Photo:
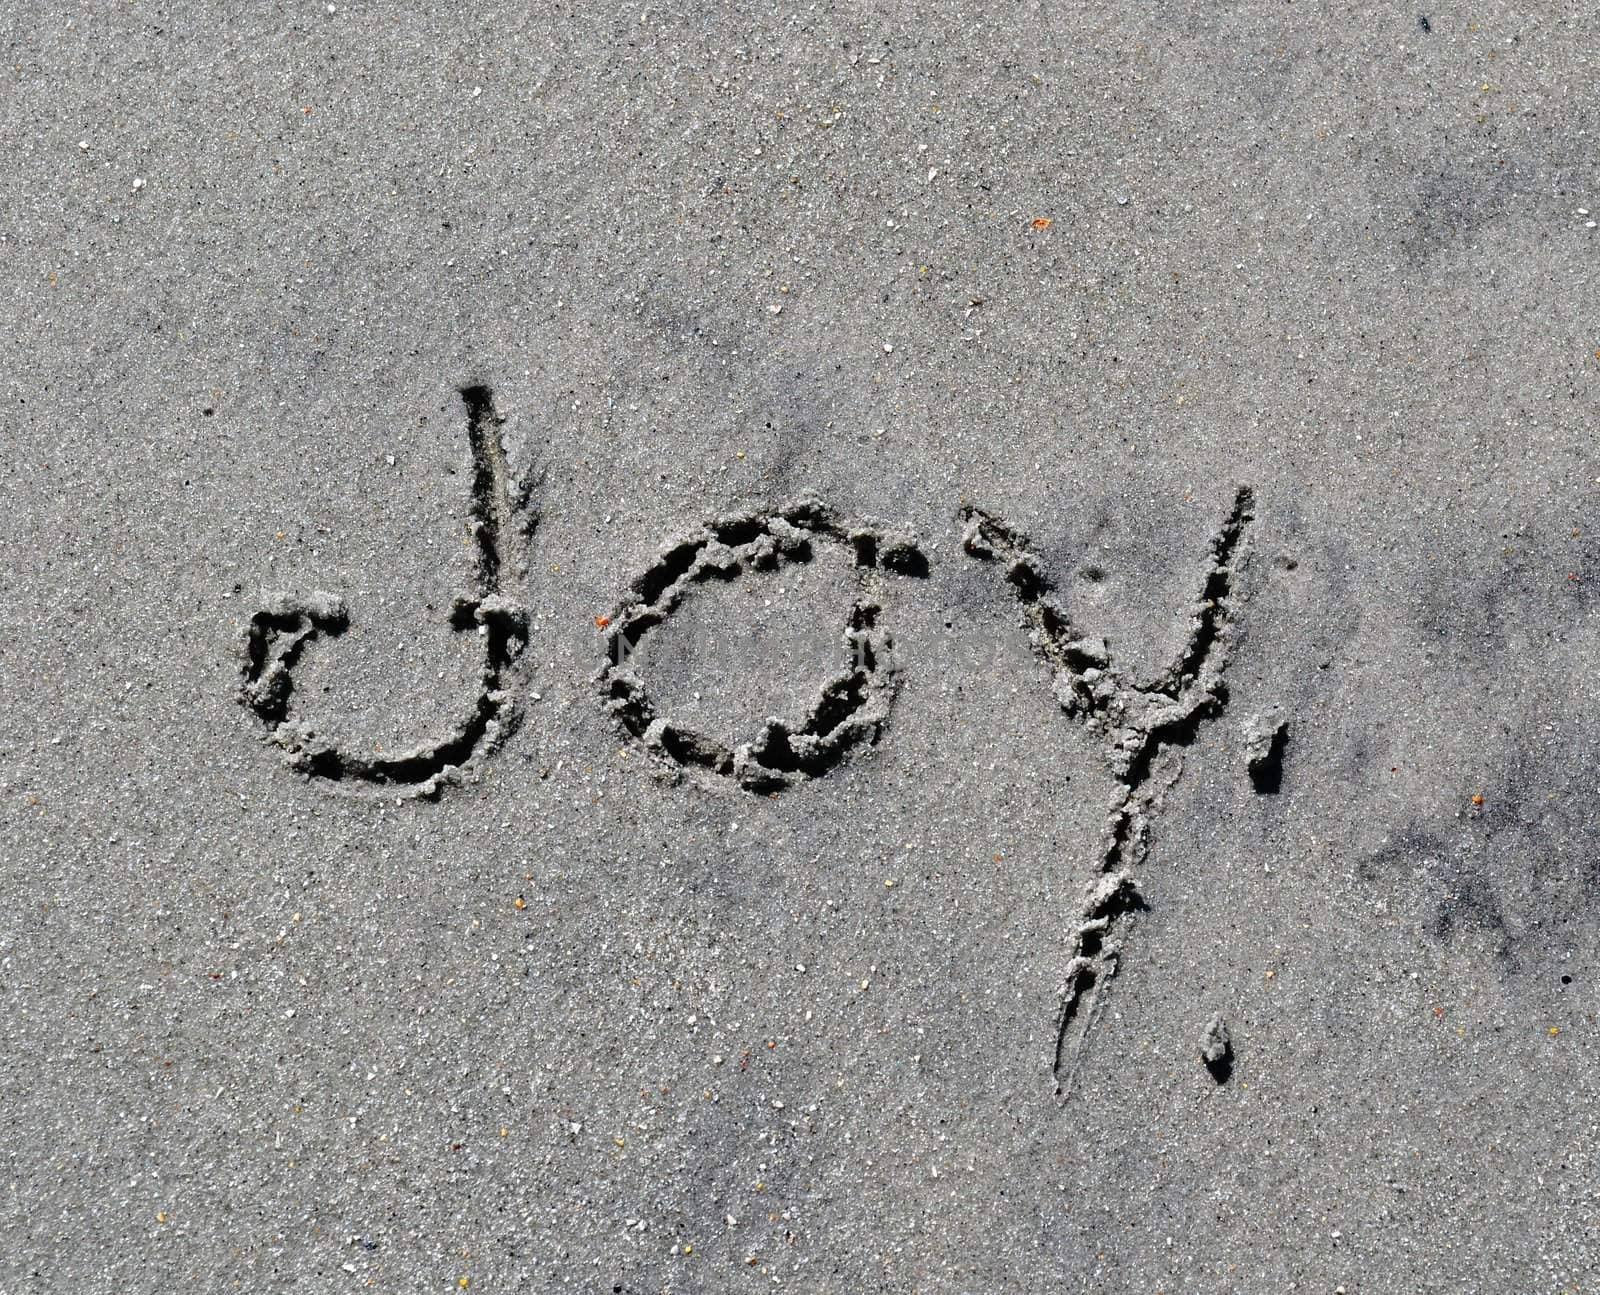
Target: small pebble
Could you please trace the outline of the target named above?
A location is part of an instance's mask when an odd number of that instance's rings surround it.
[[[1199,1058],[1216,1082],[1220,1084],[1225,1083],[1231,1074],[1232,1064],[1232,1050],[1230,1033],[1223,1017],[1220,1013],[1213,1016],[1208,1023],[1200,1041]]]

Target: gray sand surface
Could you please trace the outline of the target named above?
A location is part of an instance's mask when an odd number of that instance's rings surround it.
[[[0,1293],[225,1291],[940,1292],[1575,1292],[1600,1283],[1600,608],[1599,25],[1583,7],[1408,9],[1291,5],[697,5],[13,4],[0,13],[0,435],[0,886]]]

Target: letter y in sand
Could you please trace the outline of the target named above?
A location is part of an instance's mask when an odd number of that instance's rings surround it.
[[[1090,1029],[1104,1007],[1106,992],[1135,913],[1144,906],[1133,871],[1147,858],[1151,813],[1181,773],[1181,749],[1193,742],[1203,721],[1220,713],[1228,697],[1222,678],[1229,646],[1237,560],[1254,512],[1254,491],[1243,486],[1211,544],[1200,595],[1183,649],[1153,684],[1138,685],[1115,668],[1104,640],[1087,638],[1072,623],[1025,537],[976,507],[963,506],[964,547],[973,557],[1001,563],[1020,605],[1034,651],[1052,671],[1054,695],[1064,711],[1101,739],[1103,757],[1118,785],[1112,801],[1103,846],[1085,895],[1060,997],[1052,1071],[1057,1094],[1070,1097]]]

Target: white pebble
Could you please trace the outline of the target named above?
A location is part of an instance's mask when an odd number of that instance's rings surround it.
[[[472,96],[474,99],[480,97],[483,91],[481,86],[475,86],[472,92]]]
[[[132,188],[135,192],[141,190],[145,185],[145,181],[143,177],[135,177],[132,182]]]
[[[883,345],[883,350],[885,354],[890,354],[893,352],[894,348],[892,344],[886,342]]]

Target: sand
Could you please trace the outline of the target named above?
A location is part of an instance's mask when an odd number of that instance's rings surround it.
[[[1,17],[0,282],[4,282],[0,732],[0,1292],[278,1291],[891,1292],[1571,1292],[1600,1279],[1597,490],[1597,32],[1580,16],[1488,6],[1421,13],[1183,2],[1152,7],[746,6],[14,6]]]

